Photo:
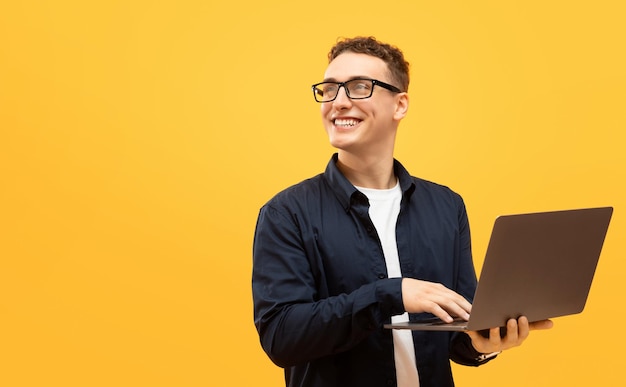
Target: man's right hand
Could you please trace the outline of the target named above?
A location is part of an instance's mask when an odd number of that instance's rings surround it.
[[[459,317],[468,321],[471,308],[471,304],[462,296],[452,290],[447,288],[441,284],[409,278],[403,278],[402,283],[402,297],[405,310],[410,313],[421,313],[425,312],[433,314],[446,322],[452,322],[454,317]]]

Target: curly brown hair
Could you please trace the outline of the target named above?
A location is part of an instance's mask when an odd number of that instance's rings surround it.
[[[409,64],[405,59],[402,51],[398,48],[389,44],[378,41],[375,37],[368,37],[340,38],[327,55],[329,63],[342,53],[349,52],[365,54],[382,59],[387,64],[393,81],[397,82],[397,87],[406,92],[409,85]]]

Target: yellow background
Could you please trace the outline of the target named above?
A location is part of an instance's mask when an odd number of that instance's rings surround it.
[[[587,306],[583,314],[557,319],[553,331],[534,333],[524,346],[479,369],[453,366],[458,386],[494,386],[617,385],[624,382],[623,355],[626,340],[622,328],[598,327],[597,322],[614,323],[626,320],[624,293],[626,210],[626,74],[626,7],[622,0],[570,1],[271,1],[3,1],[0,5],[0,386],[280,386],[283,374],[262,353],[253,325],[250,284],[252,236],[259,207],[279,190],[322,171],[332,153],[319,120],[319,106],[313,101],[309,86],[323,77],[326,53],[338,36],[371,35],[402,47],[412,66],[411,109],[401,127],[396,155],[413,174],[448,185],[465,197],[472,226],[476,266],[480,268],[493,220],[499,214],[610,205],[616,208]]]

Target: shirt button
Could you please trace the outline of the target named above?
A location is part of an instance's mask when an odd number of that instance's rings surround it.
[[[378,275],[378,278],[381,279],[385,279],[386,277],[386,275],[381,273],[381,274]]]
[[[387,381],[387,385],[390,386],[395,386],[395,380],[391,379],[388,379]]]

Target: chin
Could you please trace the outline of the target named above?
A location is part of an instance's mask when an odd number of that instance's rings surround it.
[[[340,141],[332,141],[331,139],[330,144],[332,147],[342,151],[349,152],[350,152],[350,150],[354,148],[354,144],[352,142]]]
[[[354,141],[352,138],[346,138],[348,137],[344,134],[338,134],[335,132],[333,132],[328,134],[330,144],[334,147],[339,149],[343,149],[351,145]]]

